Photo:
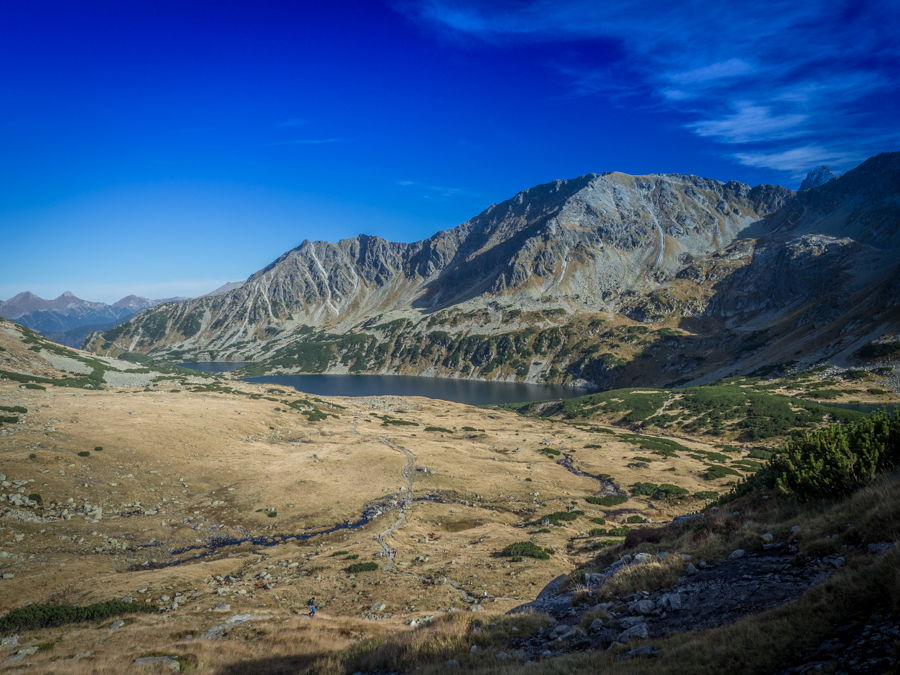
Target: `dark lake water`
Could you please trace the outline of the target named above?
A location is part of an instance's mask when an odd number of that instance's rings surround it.
[[[582,396],[595,390],[552,385],[536,385],[530,384],[406,376],[376,375],[311,375],[276,375],[247,378],[248,382],[277,384],[293,387],[301,392],[322,396],[419,396],[476,405],[526,402]],[[183,367],[206,371],[223,372],[237,369],[246,364],[234,362],[219,362],[215,363],[181,363]]]

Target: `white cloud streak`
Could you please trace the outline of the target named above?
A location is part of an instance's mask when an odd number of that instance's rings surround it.
[[[471,0],[401,0],[397,9],[450,39],[466,38],[495,43],[530,41],[602,41],[622,56],[614,69],[609,63],[574,62],[558,69],[572,82],[573,94],[624,98],[652,90],[661,104],[694,119],[684,124],[692,133],[724,145],[755,144],[761,147],[737,153],[727,151],[723,154],[745,165],[797,174],[804,159],[828,157],[836,170],[845,170],[868,155],[893,148],[898,124],[890,118],[891,102],[896,109],[900,87],[900,4],[892,1],[799,3],[794,0],[775,0],[765,3],[710,3],[698,0],[675,3],[662,0],[629,0],[601,3],[591,0],[531,0],[515,3],[488,3]]]

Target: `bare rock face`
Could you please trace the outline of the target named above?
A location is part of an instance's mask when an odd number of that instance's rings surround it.
[[[511,346],[486,343],[486,336],[500,336],[521,309],[537,314],[551,308],[571,324],[573,317],[617,313],[649,326],[676,319],[693,321],[691,330],[714,342],[722,332],[774,330],[783,336],[782,353],[815,329],[852,318],[858,334],[895,304],[900,257],[900,153],[879,155],[837,178],[822,167],[812,172],[799,193],[777,186],[751,186],[679,174],[632,176],[615,172],[592,174],[533,187],[455,227],[418,242],[400,243],[365,234],[335,242],[305,241],[233,289],[213,295],[146,309],[126,324],[89,338],[84,347],[106,354],[137,352],[195,359],[274,360],[284,368],[315,372],[344,367],[311,343],[316,335],[349,336],[334,352],[340,359],[360,332],[385,342],[386,354],[360,356],[355,371],[394,372],[425,353],[428,340],[438,349],[458,349],[470,369],[455,357],[417,365],[412,372],[468,377],[506,348],[513,369],[491,371],[490,377],[566,378],[611,386],[621,365],[608,353],[604,359],[577,352],[553,365],[514,359],[524,352],[512,342],[533,337],[508,334]],[[469,313],[491,307],[495,317],[482,326],[455,329],[475,341],[463,345],[423,320],[455,306]],[[419,327],[401,340],[389,325],[391,320]],[[683,356],[672,353],[668,369],[682,369]],[[712,372],[716,356],[710,352],[707,367]]]
[[[798,192],[803,192],[823,185],[835,179],[834,175],[824,164],[809,172],[805,179],[801,182]]]

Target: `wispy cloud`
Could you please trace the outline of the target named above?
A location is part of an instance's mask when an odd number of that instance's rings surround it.
[[[430,193],[434,195],[442,197],[459,196],[479,196],[478,194],[461,188],[457,188],[441,186],[436,186],[409,180],[400,180],[395,184],[405,187],[415,188],[426,193]]]
[[[525,0],[515,3],[468,0],[398,0],[398,10],[449,39],[466,38],[498,44],[526,41],[559,42],[593,40],[615,46],[616,64],[575,57],[563,67],[553,64],[571,83],[573,94],[622,98],[651,92],[658,104],[689,117],[683,126],[698,136],[724,145],[756,146],[737,153],[722,148],[724,155],[749,166],[769,168],[795,176],[806,159],[828,158],[836,170],[845,170],[871,153],[894,148],[883,144],[896,140],[897,121],[894,117],[900,88],[900,40],[900,4],[893,0],[800,3],[793,0],[775,0],[764,3],[710,3],[700,0],[673,3],[668,0],[625,0],[603,3],[592,0]]]

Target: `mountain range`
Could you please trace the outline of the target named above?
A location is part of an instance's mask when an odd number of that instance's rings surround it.
[[[92,334],[84,347],[113,356],[130,350],[169,359],[257,361],[250,372],[378,372],[622,386],[639,379],[644,385],[695,382],[736,372],[770,372],[831,360],[846,361],[865,343],[895,334],[900,326],[900,152],[874,156],[838,178],[822,166],[812,172],[799,192],[773,185],[752,186],[680,174],[630,175],[607,171],[529,188],[454,228],[413,243],[398,243],[365,234],[335,242],[305,241],[253,275],[238,288],[215,295],[148,308],[114,330]]]
[[[64,334],[69,331],[90,326],[95,330],[104,330],[110,328],[139,311],[159,304],[180,301],[186,299],[181,297],[152,300],[134,295],[129,295],[110,305],[105,303],[88,301],[79,298],[70,292],[65,292],[53,300],[46,300],[30,292],[23,292],[5,301],[0,301],[0,316],[17,322],[41,333],[57,341],[70,346],[80,346],[89,331],[79,331],[80,339],[76,342],[77,336],[71,339]]]

